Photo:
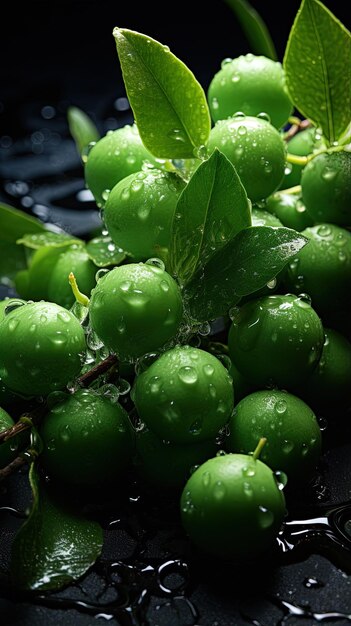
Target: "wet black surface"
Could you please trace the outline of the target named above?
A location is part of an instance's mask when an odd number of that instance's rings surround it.
[[[21,594],[10,584],[8,574],[11,542],[16,531],[23,522],[23,513],[31,503],[26,470],[10,478],[0,489],[0,623],[5,626],[83,626],[102,623],[124,626],[283,626],[347,625],[351,622],[351,465],[350,415],[338,416],[325,422],[322,459],[315,480],[295,492],[287,491],[288,512],[274,551],[267,559],[253,563],[222,562],[202,556],[191,547],[180,525],[177,495],[148,493],[131,475],[124,490],[106,494],[103,500],[91,507],[104,528],[104,550],[96,565],[78,582],[59,592],[35,595]],[[86,2],[62,3],[65,19],[54,2],[51,13],[45,3],[34,3],[31,16],[20,16],[7,41],[13,62],[4,71],[6,91],[2,100],[0,143],[0,200],[37,216],[57,229],[61,229],[84,238],[101,224],[99,212],[84,184],[83,167],[68,129],[66,114],[68,104],[80,106],[91,115],[102,133],[131,121],[130,110],[119,111],[118,99],[124,96],[111,35],[112,27],[118,24],[148,33],[166,43],[193,69],[199,80],[206,84],[222,57],[230,55],[228,43],[232,27],[228,23],[229,12],[225,10],[199,24],[190,50],[187,45],[196,26],[178,15],[174,23],[153,21],[153,7],[149,16],[135,16],[126,23],[129,14],[103,2],[99,4],[100,18],[96,18],[97,4]],[[26,18],[32,32],[33,46],[28,58],[34,72],[30,75],[21,33]],[[102,36],[111,39],[93,65],[91,48]],[[56,55],[50,46],[58,46],[58,32],[50,40],[50,29],[59,29],[68,46]],[[86,36],[77,36],[76,46],[72,46],[80,16]],[[42,60],[47,50],[53,70]],[[215,47],[210,45],[212,29],[216,29]],[[13,292],[0,286],[0,297]],[[244,40],[237,34],[236,47]],[[26,29],[25,41],[29,46],[30,38]],[[72,55],[72,65],[68,71],[68,58]],[[81,79],[75,81],[76,71]]]

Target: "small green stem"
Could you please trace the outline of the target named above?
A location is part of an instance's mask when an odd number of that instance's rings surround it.
[[[88,307],[90,301],[88,297],[80,291],[75,277],[72,271],[69,275],[68,279],[72,290],[76,300],[78,303],[86,307]]]
[[[267,438],[264,437],[260,438],[260,439],[256,448],[252,455],[254,460],[257,460],[259,457],[263,448],[267,441]]]
[[[298,185],[282,190],[282,193],[287,194],[292,194],[290,195],[296,194],[300,194],[301,192],[301,185]]]
[[[303,167],[308,163],[309,159],[309,157],[305,156],[301,156],[290,153],[287,153],[286,158],[287,161],[292,164],[296,165],[300,165]]]
[[[290,116],[288,119],[288,123],[292,125],[300,126],[302,120],[296,116]]]

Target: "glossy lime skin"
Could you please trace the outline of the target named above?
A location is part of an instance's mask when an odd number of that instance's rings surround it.
[[[70,308],[74,304],[75,298],[68,280],[69,273],[73,272],[80,290],[83,293],[89,297],[91,291],[96,283],[95,275],[98,269],[89,257],[86,251],[81,248],[70,248],[59,256],[51,274],[48,286],[48,300],[57,303],[66,308]]]
[[[128,124],[114,131],[110,131],[95,144],[90,150],[85,167],[85,178],[86,184],[92,193],[98,205],[103,206],[106,200],[105,193],[113,188],[119,181],[133,173],[139,171],[145,162],[155,165],[155,159],[142,143],[138,130],[135,124],[131,125]]]
[[[269,295],[246,302],[235,310],[228,335],[228,345],[231,360],[246,379],[258,387],[275,386],[284,389],[290,389],[310,374],[317,365],[321,355],[324,341],[324,331],[321,320],[315,311],[305,299],[292,295]]]
[[[91,294],[90,307],[90,320],[93,329],[109,349],[116,352],[121,360],[134,360],[149,352],[160,349],[175,336],[182,320],[183,308],[181,293],[177,283],[167,272],[157,266],[141,263],[131,263],[112,269],[100,279]]]
[[[0,343],[2,347],[0,357],[0,376],[4,384],[12,390],[21,394],[33,396],[45,395],[53,391],[62,389],[80,372],[83,356],[86,348],[84,332],[78,320],[69,311],[54,303],[40,301],[25,304],[14,311],[0,323]]]
[[[266,198],[278,188],[284,175],[286,147],[281,135],[267,120],[251,116],[241,116],[218,121],[211,130],[208,142],[208,150],[211,154],[216,147],[223,152],[235,167],[246,190],[248,196],[253,203]]]
[[[300,396],[318,413],[336,420],[343,415],[351,406],[351,342],[341,333],[335,329],[325,328],[325,340],[321,358],[316,368],[313,372],[311,376],[307,379],[297,388],[296,393]]]
[[[136,433],[136,451],[135,466],[141,481],[151,487],[157,487],[163,489],[173,489],[178,490],[183,488],[193,469],[208,459],[216,455],[218,448],[214,439],[198,442],[196,441],[189,444],[180,444],[165,442],[158,437],[148,428],[144,427]]]
[[[284,191],[277,191],[266,199],[266,208],[270,213],[278,218],[283,226],[294,229],[300,232],[314,224],[312,217],[308,214],[306,208],[299,195],[284,193]]]
[[[320,148],[322,145],[322,141],[316,130],[316,128],[312,127],[300,131],[296,134],[288,141],[287,146],[288,153],[289,153],[299,156],[307,156],[313,153],[314,150]],[[300,184],[303,166],[298,164],[289,164],[286,169],[284,177],[279,189],[286,189]]]
[[[304,401],[295,395],[281,390],[259,390],[246,396],[237,404],[229,423],[229,433],[226,445],[228,451],[248,454],[254,450],[258,440],[262,437],[267,439],[259,458],[275,471],[282,471],[287,475],[289,484],[293,484],[312,476],[315,471],[320,458],[322,441],[321,432],[315,413]]]
[[[104,209],[104,221],[111,237],[116,244],[132,256],[134,260],[146,260],[157,255],[159,248],[167,248],[170,242],[171,224],[178,198],[186,183],[177,175],[155,169],[144,171],[139,171],[121,180],[112,190],[109,196]]]
[[[325,325],[331,314],[349,307],[351,302],[351,233],[347,230],[334,224],[326,223],[307,228],[301,233],[308,238],[309,242],[288,264],[285,278],[286,290],[295,293],[307,293],[311,298],[313,306],[322,318]]]
[[[127,413],[121,405],[91,389],[80,389],[73,394],[68,396],[61,402],[53,406],[43,419],[40,430],[44,448],[40,458],[43,465],[51,478],[68,484],[84,486],[88,487],[114,481],[131,463],[133,448],[133,430]]]
[[[134,388],[134,402],[141,420],[161,439],[175,443],[188,443],[208,440],[217,436],[221,428],[226,424],[233,409],[234,397],[232,380],[225,367],[218,358],[204,350],[186,345],[175,347],[165,352],[143,373],[137,377]]]
[[[18,448],[18,439],[19,438],[15,437],[0,443],[0,469],[8,465],[16,456]],[[12,427],[15,423],[11,416],[2,408],[0,408],[0,433]]]
[[[346,227],[351,227],[351,213],[350,209],[351,203],[351,152],[342,151],[333,153],[324,153],[317,156],[308,163],[303,170],[301,178],[301,186],[302,198],[309,213],[316,223],[327,222]]]
[[[214,76],[209,86],[208,93],[208,99],[211,116],[214,122],[233,116],[236,112],[241,111],[250,116],[256,116],[263,112],[269,115],[272,125],[279,129],[286,123],[293,110],[293,106],[286,89],[284,72],[282,64],[262,55],[254,55],[249,53],[224,62],[221,68]]]
[[[180,503],[182,524],[190,539],[200,551],[222,558],[229,559],[257,557],[272,549],[285,515],[285,496],[279,488],[272,470],[260,460],[255,460],[252,456],[240,454],[228,454],[210,459],[201,465],[189,478],[183,490]]]

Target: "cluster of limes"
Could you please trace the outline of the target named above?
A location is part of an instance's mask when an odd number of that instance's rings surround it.
[[[0,367],[1,429],[14,424],[10,415],[22,398],[46,400],[48,409],[38,428],[44,445],[39,461],[52,480],[79,487],[99,486],[117,479],[133,464],[143,482],[179,495],[182,525],[199,549],[225,557],[256,555],[272,547],[286,512],[283,484],[299,485],[316,473],[322,450],[322,434],[317,415],[333,418],[351,407],[351,348],[346,321],[351,298],[351,201],[350,152],[323,150],[323,139],[313,126],[299,132],[287,143],[283,132],[293,108],[285,87],[282,65],[265,57],[249,54],[225,61],[208,88],[208,102],[214,124],[206,147],[208,156],[218,147],[235,166],[252,204],[252,224],[290,227],[302,232],[310,240],[274,281],[260,292],[244,298],[222,320],[227,339],[217,352],[189,326],[180,285],[157,258],[170,244],[172,218],[180,195],[201,160],[193,159],[179,170],[155,158],[143,145],[135,123],[109,132],[90,149],[85,166],[85,180],[103,214],[104,224],[113,242],[128,253],[124,262],[97,278],[85,254],[73,248],[47,267],[47,272],[40,285],[32,276],[18,293],[24,300],[10,300],[0,303]],[[81,387],[75,382],[86,368],[88,332],[93,332],[104,349],[117,356],[121,367],[131,365],[133,419],[105,386]],[[73,271],[89,300],[87,304],[89,325],[79,322],[66,291],[68,274]],[[0,461],[4,467],[17,451],[11,439],[0,446]],[[314,155],[304,167],[287,165],[287,150],[296,155]]]

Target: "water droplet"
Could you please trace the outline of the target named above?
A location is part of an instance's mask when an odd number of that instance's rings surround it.
[[[205,471],[202,475],[202,483],[204,487],[208,487],[210,485],[211,481],[211,475],[209,471]]]
[[[198,379],[198,375],[195,369],[191,366],[182,366],[178,371],[178,376],[181,381],[186,384],[194,384],[196,383]]]
[[[287,484],[288,480],[288,478],[286,474],[282,471],[281,471],[278,470],[273,472],[278,486],[279,490],[283,490]]]
[[[107,201],[110,194],[110,189],[105,189],[102,193],[102,198],[105,202]]]
[[[18,300],[11,300],[11,304],[10,302],[5,308],[4,311],[4,315],[6,316],[13,311],[22,306],[26,303]]]
[[[233,59],[229,57],[224,58],[221,62],[221,67],[222,69],[226,66],[232,63]]]
[[[150,297],[141,290],[139,289],[131,289],[127,291],[122,291],[122,297],[128,304],[134,308],[142,308],[150,301]]]
[[[244,125],[240,125],[238,128],[238,134],[242,136],[245,136],[247,133],[247,129]]]
[[[270,123],[271,123],[271,119],[268,113],[266,112],[259,112],[257,116],[258,118],[266,121]]]
[[[158,394],[160,391],[163,385],[163,383],[162,379],[157,376],[153,376],[149,381],[148,386],[152,394]]]
[[[10,319],[10,320],[8,324],[8,328],[10,332],[13,332],[17,328],[19,324],[19,320],[17,319],[12,319],[14,318]]]
[[[336,171],[338,170],[333,169],[328,166],[322,171],[321,176],[323,180],[328,182],[333,181],[336,177],[338,172]]]
[[[164,271],[165,270],[165,266],[164,262],[160,259],[156,257],[152,257],[145,261],[145,264],[158,268]]]
[[[206,376],[212,376],[214,373],[214,367],[210,364],[206,364],[203,366],[203,370]]]
[[[186,137],[183,130],[182,129],[174,128],[168,133],[168,137],[169,137],[177,142],[185,143],[186,141]]]
[[[68,442],[70,439],[72,434],[70,426],[67,424],[66,424],[62,426],[60,430],[60,438],[63,440],[61,441]]]
[[[275,410],[279,415],[283,415],[286,411],[287,409],[287,404],[285,400],[278,400],[275,405]]]
[[[214,110],[218,110],[219,106],[218,99],[215,97],[213,97],[212,100],[212,107]]]
[[[250,464],[248,465],[243,467],[242,469],[242,473],[244,477],[252,477],[256,474],[256,470],[254,464]]]
[[[66,344],[68,340],[68,335],[64,332],[60,331],[56,331],[47,335],[49,340],[55,345],[57,345],[57,346]]]
[[[240,81],[241,77],[239,73],[235,72],[232,76],[231,80],[232,80],[233,83],[238,83]]]
[[[317,229],[317,234],[322,237],[327,237],[331,235],[331,229],[329,225],[323,224],[324,225],[320,225]]]
[[[201,419],[196,419],[191,425],[189,429],[190,433],[194,435],[196,435],[200,433],[202,429],[203,424],[203,420]]]
[[[226,493],[226,487],[223,483],[222,481],[216,481],[216,482],[213,487],[213,497],[217,500],[221,500],[225,497]]]
[[[294,448],[294,444],[292,441],[288,440],[284,440],[283,444],[282,445],[282,450],[285,454],[289,454]]]
[[[96,272],[95,277],[96,282],[98,282],[103,276],[109,272],[109,270],[105,268],[101,268]]]
[[[265,507],[260,505],[258,508],[258,521],[261,528],[264,529],[268,528],[272,525],[274,520],[274,516],[272,512]]]
[[[243,488],[244,494],[247,498],[251,498],[253,495],[253,490],[252,486],[249,482],[245,481],[243,483]]]
[[[246,114],[245,113],[241,111],[238,111],[234,113],[232,117],[237,118],[245,118],[246,116]]]

